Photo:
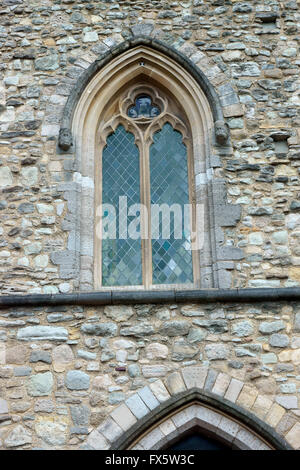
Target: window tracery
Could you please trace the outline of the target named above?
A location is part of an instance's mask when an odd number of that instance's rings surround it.
[[[98,276],[101,286],[139,286],[148,288],[184,285],[194,287],[196,277],[196,253],[192,251],[193,219],[193,168],[191,162],[192,145],[184,113],[179,104],[174,101],[163,91],[143,83],[132,87],[111,104],[98,130],[100,146],[99,165],[99,174],[102,180],[101,189],[98,194],[98,206],[102,208],[98,229]],[[113,212],[115,240],[107,236],[107,228],[111,229],[108,214],[103,213],[103,207],[110,203],[116,208]],[[135,225],[135,236],[128,232]],[[126,211],[127,226],[124,226],[124,215]]]
[[[100,60],[95,61],[78,80],[78,84],[66,104],[62,121],[59,143],[60,149],[74,151],[76,170],[70,191],[76,190],[76,208],[66,219],[69,229],[67,250],[62,254],[59,250],[51,256],[60,267],[61,275],[70,278],[72,272],[80,289],[86,291],[97,289],[112,291],[154,289],[173,290],[222,287],[231,287],[232,275],[223,261],[243,259],[242,249],[224,245],[224,226],[235,226],[241,215],[241,207],[227,203],[225,185],[215,167],[219,168],[225,149],[219,145],[226,145],[226,152],[231,150],[227,126],[223,121],[222,107],[214,87],[200,69],[173,49],[156,41],[143,38],[136,38],[118,46]],[[131,132],[139,152],[140,174],[140,201],[150,205],[149,150],[155,132],[159,132],[166,122],[182,135],[182,142],[186,147],[188,174],[189,201],[192,205],[191,224],[191,233],[196,233],[196,250],[192,250],[193,283],[156,285],[152,283],[151,244],[141,233],[142,259],[142,284],[133,286],[102,286],[102,245],[97,236],[99,221],[98,208],[102,200],[102,153],[108,137],[121,123],[126,132]],[[150,96],[152,105],[160,110],[159,116],[138,116],[132,119],[128,115],[129,108],[134,107],[136,98],[145,95]],[[147,220],[141,213],[141,231],[148,231]],[[143,180],[145,173],[149,178]]]

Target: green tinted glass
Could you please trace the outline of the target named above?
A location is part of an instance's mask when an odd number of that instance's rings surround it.
[[[136,240],[128,238],[124,239],[119,239],[119,196],[127,196],[127,206],[140,203],[140,176],[139,151],[134,142],[134,137],[132,133],[126,131],[122,125],[119,125],[114,133],[107,138],[107,144],[103,151],[102,160],[102,204],[110,204],[115,208],[116,216],[116,239],[111,239],[107,238],[102,240],[102,286],[111,286],[138,285],[142,284],[142,268],[141,241],[140,237]],[[133,217],[128,217],[127,224],[128,225]]]
[[[190,238],[190,223],[188,216],[184,218],[184,205],[189,203],[187,157],[187,148],[182,142],[182,135],[173,129],[171,125],[167,122],[160,131],[154,134],[153,143],[150,148],[150,173],[151,195],[151,204],[160,205],[165,204],[169,206],[176,205],[176,211],[170,211],[170,234],[167,238],[163,231],[168,226],[168,214],[164,211],[164,215],[159,214],[159,237],[154,240],[152,227],[152,252],[153,284],[193,283],[192,256]],[[153,224],[155,218],[151,216]],[[181,239],[177,237],[181,232]]]

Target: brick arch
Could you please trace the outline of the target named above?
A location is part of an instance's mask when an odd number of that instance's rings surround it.
[[[255,389],[225,373],[202,366],[189,366],[170,374],[163,380],[159,379],[140,389],[120,404],[116,406],[104,422],[91,432],[83,448],[88,449],[99,449],[123,450],[127,449],[154,450],[160,449],[175,441],[185,432],[192,429],[199,429],[218,438],[232,448],[248,450],[275,450],[292,449],[287,440],[275,431],[271,423],[275,424],[278,405],[274,402],[269,407],[263,420],[258,416],[257,407],[258,394],[251,407],[240,406],[244,401]],[[279,419],[283,418],[284,410]]]

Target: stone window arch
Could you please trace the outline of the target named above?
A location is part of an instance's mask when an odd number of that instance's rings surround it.
[[[224,180],[214,175],[215,161],[220,162],[223,148],[230,152],[231,147],[227,125],[223,121],[222,111],[217,94],[203,73],[181,54],[152,39],[136,38],[120,45],[108,54],[91,65],[68,100],[62,121],[59,140],[60,148],[65,152],[74,152],[77,170],[74,175],[77,192],[75,197],[74,222],[70,227],[68,249],[65,253],[52,253],[52,262],[61,264],[61,277],[66,265],[73,263],[80,290],[90,290],[102,288],[121,288],[119,284],[103,286],[102,266],[102,244],[98,242],[96,235],[97,219],[96,209],[102,189],[102,169],[103,153],[109,139],[120,125],[134,137],[140,155],[149,152],[150,142],[154,134],[162,130],[163,126],[170,125],[175,132],[179,133],[187,150],[189,200],[193,208],[197,206],[203,208],[201,222],[196,228],[200,249],[191,251],[193,277],[190,282],[156,282],[152,282],[154,269],[151,263],[151,244],[142,242],[142,280],[140,286],[133,282],[133,289],[172,288],[193,288],[230,287],[227,268],[232,269],[232,259],[242,259],[241,249],[222,246],[222,227],[235,225],[240,218],[240,207],[227,204]],[[146,123],[127,114],[128,110],[134,108],[136,99],[140,96],[151,97],[153,107],[159,110],[160,114],[150,117],[147,130]],[[150,178],[149,170],[140,168],[142,193],[149,184]],[[192,225],[196,219],[193,211],[191,218]]]

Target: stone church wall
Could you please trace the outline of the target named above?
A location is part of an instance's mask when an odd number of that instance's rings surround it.
[[[81,74],[100,56],[132,36],[149,36],[171,46],[191,59],[206,75],[217,91],[230,132],[231,145],[213,171],[226,181],[228,204],[241,205],[241,217],[236,226],[224,228],[223,246],[243,249],[244,258],[225,264],[231,276],[229,287],[300,287],[300,235],[299,34],[300,2],[267,0],[242,2],[234,0],[137,1],[2,0],[0,13],[0,294],[53,294],[74,292],[80,287],[70,260],[58,259],[52,253],[67,250],[69,242],[70,218],[80,186],[80,175],[73,155],[58,148],[58,136],[64,107]],[[193,386],[202,388],[243,408],[268,424],[295,449],[300,449],[299,399],[300,383],[300,306],[297,302],[255,303],[248,304],[156,305],[89,307],[71,306],[0,309],[0,449],[53,449],[108,448],[126,428],[118,410],[124,410],[133,425],[150,405],[149,397],[160,403]],[[193,367],[197,367],[198,382],[193,381]],[[65,190],[73,182],[73,193]],[[58,264],[65,265],[64,276]]]
[[[238,204],[242,208],[240,220],[235,227],[225,227],[222,241],[223,247],[243,250],[245,257],[224,263],[223,287],[283,287],[300,286],[299,229],[300,225],[299,200],[299,59],[298,44],[299,2],[258,1],[244,2],[219,0],[215,1],[153,2],[129,2],[93,1],[89,2],[4,0],[1,8],[0,131],[0,186],[1,190],[0,257],[0,288],[2,293],[67,293],[78,289],[78,269],[66,250],[75,251],[76,240],[70,232],[75,210],[75,201],[82,189],[80,172],[74,155],[60,150],[56,144],[64,107],[79,78],[96,59],[131,36],[145,35],[161,41],[185,55],[204,72],[218,94],[230,132],[232,147],[224,150],[220,163],[214,169],[215,176],[226,180],[228,204]]]
[[[109,448],[120,435],[150,410],[154,397],[158,405],[178,393],[195,386],[203,389],[242,407],[270,426],[294,448],[300,448],[299,400],[300,395],[300,304],[295,302],[282,303],[220,304],[137,305],[133,306],[75,307],[13,308],[1,311],[0,320],[1,349],[0,354],[0,436],[2,449],[20,448],[69,449]]]

